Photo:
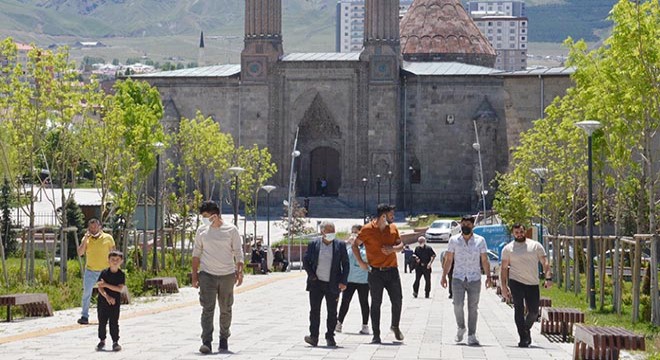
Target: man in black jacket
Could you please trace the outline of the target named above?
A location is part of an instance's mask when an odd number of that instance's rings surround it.
[[[334,332],[336,327],[339,292],[346,289],[349,267],[346,247],[343,242],[335,239],[335,228],[332,222],[325,221],[320,224],[321,236],[310,242],[303,260],[303,264],[308,276],[306,289],[309,293],[310,307],[310,335],[304,337],[305,342],[313,346],[318,346],[321,304],[324,297],[326,301],[327,311],[327,331],[325,335],[327,346],[333,347],[337,345],[334,339]]]
[[[418,238],[418,245],[415,249],[413,259],[415,263],[416,278],[413,287],[413,296],[417,298],[421,277],[424,276],[425,284],[425,297],[429,299],[431,287],[431,272],[432,264],[436,256],[435,252],[431,247],[426,245],[426,239],[423,235]]]

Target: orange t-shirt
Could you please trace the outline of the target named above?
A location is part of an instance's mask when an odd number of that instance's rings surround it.
[[[358,237],[365,245],[368,262],[371,267],[397,267],[397,259],[396,252],[388,255],[383,254],[381,250],[382,246],[392,246],[396,245],[400,238],[398,230],[394,224],[390,224],[381,231],[374,220],[368,224],[362,227],[361,231],[359,232]]]

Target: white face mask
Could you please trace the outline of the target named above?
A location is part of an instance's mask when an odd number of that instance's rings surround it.
[[[336,235],[335,233],[326,233],[325,235],[325,239],[329,241],[331,241],[335,239]]]
[[[207,226],[211,225],[211,221],[210,218],[202,217],[201,220],[203,224]]]

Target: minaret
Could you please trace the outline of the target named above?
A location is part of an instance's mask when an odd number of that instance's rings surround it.
[[[282,7],[281,0],[245,0],[245,27],[244,48],[241,55],[241,79],[247,81],[261,82],[265,81],[270,73],[271,64],[275,63],[280,59],[283,54],[282,39]]]
[[[366,0],[365,5],[364,38],[364,48],[360,56],[361,61],[370,61],[370,77],[372,81],[398,81],[400,58],[399,23],[399,0]]]
[[[198,66],[201,67],[205,65],[205,52],[204,35],[203,30],[200,35],[199,49],[198,52]]]

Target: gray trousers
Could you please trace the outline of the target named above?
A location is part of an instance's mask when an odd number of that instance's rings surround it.
[[[234,274],[219,276],[209,274],[204,272],[199,272],[199,287],[200,303],[202,307],[201,321],[202,331],[201,339],[203,343],[212,343],[214,327],[213,325],[214,313],[216,305],[216,297],[220,310],[220,338],[228,339],[230,335],[230,328],[232,317],[232,307],[234,300],[234,286],[236,278]]]
[[[452,286],[454,310],[457,326],[460,329],[465,329],[464,307],[465,295],[467,292],[468,304],[468,335],[475,335],[478,316],[478,306],[481,288],[481,280],[475,281],[466,281],[459,279],[454,276],[452,280]]]

